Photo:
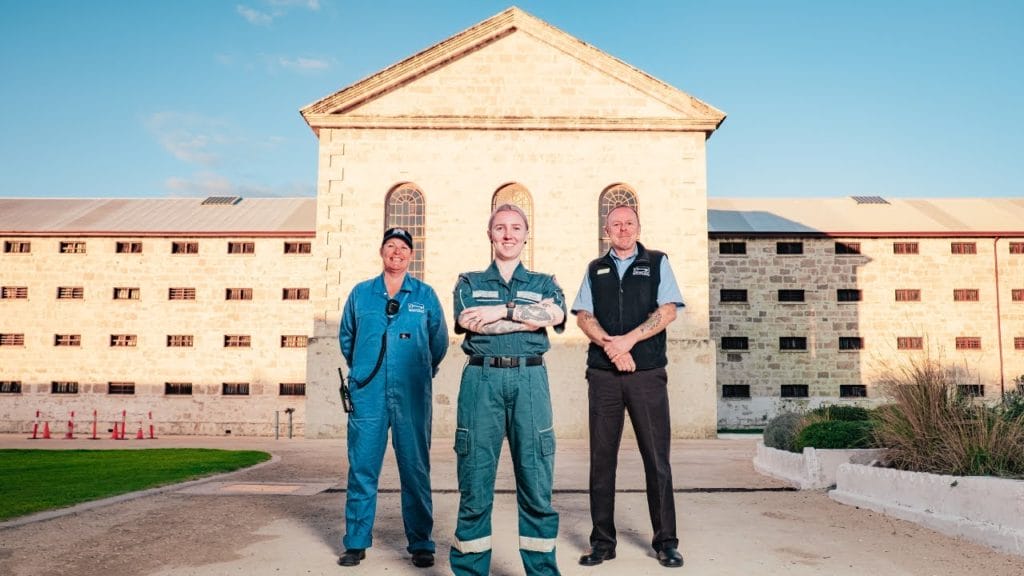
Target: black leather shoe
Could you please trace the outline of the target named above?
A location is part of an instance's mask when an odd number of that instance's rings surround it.
[[[435,562],[433,553],[425,550],[412,551],[412,564],[416,567],[421,568],[425,568],[433,566]]]
[[[672,547],[667,547],[657,552],[657,559],[662,566],[671,568],[683,566],[684,562],[683,556],[679,553],[677,549]]]
[[[347,567],[356,566],[366,557],[365,550],[363,549],[348,549],[337,561],[338,565]]]
[[[607,560],[611,560],[615,558],[616,554],[614,549],[600,549],[594,548],[589,554],[581,556],[578,563],[583,566],[595,566],[600,564]]]

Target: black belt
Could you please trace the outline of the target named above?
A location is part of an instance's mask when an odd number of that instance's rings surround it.
[[[472,366],[486,366],[498,368],[518,368],[521,363],[527,367],[538,366],[543,365],[543,359],[541,355],[521,357],[511,356],[492,356],[470,355],[467,363]]]

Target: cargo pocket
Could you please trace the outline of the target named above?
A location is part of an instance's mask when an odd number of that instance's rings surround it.
[[[553,455],[556,449],[556,443],[553,428],[548,429],[539,432],[540,448],[541,454],[544,458]]]
[[[454,446],[454,450],[457,455],[462,456],[468,455],[469,451],[469,429],[457,428],[456,430]]]

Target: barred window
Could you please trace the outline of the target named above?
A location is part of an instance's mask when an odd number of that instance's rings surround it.
[[[1024,350],[1024,337],[1015,337],[1014,340],[1014,348],[1017,350]]]
[[[227,254],[254,254],[255,248],[254,242],[242,242],[237,241],[228,243]]]
[[[984,397],[984,385],[978,384],[957,384],[957,394],[962,397],[972,398],[975,397]]]
[[[902,350],[919,350],[923,349],[923,337],[897,337],[897,349]]]
[[[778,292],[778,302],[805,302],[805,291],[801,289],[780,289]]]
[[[954,301],[967,301],[974,302],[979,301],[979,289],[954,289],[954,293],[953,297]]]
[[[721,346],[723,350],[745,350],[749,349],[749,341],[748,337],[721,337]]]
[[[638,197],[630,187],[624,184],[616,184],[607,188],[600,194],[598,204],[598,216],[599,256],[608,252],[611,246],[611,242],[605,231],[605,224],[608,214],[614,209],[620,206],[631,206],[635,211],[639,211]]]
[[[164,391],[165,395],[184,395],[188,396],[192,395],[192,383],[188,382],[165,382],[165,386]]]
[[[862,300],[862,291],[858,289],[837,289],[837,302],[856,302]]]
[[[143,245],[142,242],[125,241],[119,241],[115,243],[115,253],[142,253],[143,249]]]
[[[167,335],[167,347],[193,347],[193,335]]]
[[[862,398],[867,396],[867,389],[866,385],[840,385],[839,396],[842,398]]]
[[[31,242],[27,241],[4,241],[4,253],[31,253]]]
[[[722,398],[750,398],[750,384],[722,384]]]
[[[226,396],[231,395],[248,396],[250,393],[250,387],[249,383],[244,383],[237,382],[233,383],[222,383],[222,395]]]
[[[527,219],[527,242],[521,254],[521,259],[525,268],[533,269],[534,225],[534,212],[532,196],[525,187],[517,183],[513,183],[502,186],[492,195],[491,210],[503,204],[512,204],[523,210]]]
[[[81,335],[77,334],[56,334],[54,340],[54,345],[60,347],[77,347],[81,346]]]
[[[171,252],[173,254],[199,254],[199,243],[195,241],[172,241]]]
[[[57,287],[57,299],[84,299],[84,287]]]
[[[1009,242],[1009,254],[1014,254],[1019,255],[1024,254],[1024,242]]]
[[[138,300],[140,297],[140,288],[134,287],[117,287],[113,289],[113,300]]]
[[[5,299],[27,299],[28,295],[28,288],[24,286],[3,286],[0,290],[0,298]]]
[[[228,288],[226,291],[226,300],[252,300],[253,296],[253,288]]]
[[[779,342],[780,350],[807,350],[807,341],[806,337],[780,337]]]
[[[776,242],[776,253],[780,255],[799,255],[804,253],[803,246],[803,242]]]
[[[809,389],[808,385],[790,384],[788,385],[781,385],[780,390],[780,396],[783,398],[805,398],[809,396]]]
[[[747,252],[746,242],[734,241],[721,241],[719,244],[719,255],[745,255]]]
[[[981,337],[956,337],[955,346],[957,350],[976,350],[981,349]]]
[[[859,242],[835,242],[835,254],[840,255],[850,255],[861,254],[861,246]]]
[[[24,333],[0,333],[0,346],[24,346]]]
[[[394,227],[400,227],[409,232],[413,239],[413,252],[409,267],[409,273],[414,277],[422,280],[425,272],[425,201],[422,192],[414,185],[410,183],[405,183],[397,186],[388,193],[385,199],[384,230]]]
[[[135,395],[135,384],[132,382],[108,382],[108,394],[113,395]]]
[[[951,242],[951,254],[957,254],[961,255],[972,254],[977,254],[976,242]]]
[[[279,396],[305,396],[305,385],[304,381],[299,383],[279,383]]]
[[[0,381],[0,393],[15,394],[20,394],[22,391],[22,383],[19,381]]]
[[[137,343],[137,335],[131,334],[112,334],[110,337],[110,347],[136,347]]]
[[[839,337],[839,350],[859,350],[863,349],[863,337]]]
[[[919,289],[895,289],[895,301],[899,302],[910,301],[921,301],[921,293]]]
[[[247,335],[224,335],[224,347],[230,348],[243,347],[251,347],[251,336]]]
[[[196,289],[192,287],[173,287],[168,289],[168,300],[196,300]]]
[[[1011,289],[1011,297],[1012,301],[1019,302],[1024,301],[1024,289]]]
[[[724,303],[727,302],[747,302],[748,300],[747,289],[720,289],[720,301]]]
[[[919,246],[917,242],[893,242],[893,254],[919,254]]]
[[[309,300],[309,288],[283,288],[283,300]]]
[[[79,383],[76,381],[51,381],[51,394],[77,394],[79,391]]]
[[[306,348],[308,345],[308,336],[302,335],[281,335],[281,348]]]
[[[60,243],[59,252],[65,254],[82,254],[86,253],[86,242],[82,241],[61,241]]]
[[[311,254],[311,242],[290,242],[286,241],[284,244],[284,254]]]

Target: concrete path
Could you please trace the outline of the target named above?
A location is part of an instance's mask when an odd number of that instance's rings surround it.
[[[424,570],[412,567],[405,552],[399,502],[397,472],[389,449],[382,477],[374,545],[361,567],[338,568],[345,475],[344,442],[335,440],[173,437],[147,441],[29,441],[20,436],[0,436],[0,448],[99,448],[204,447],[265,450],[275,455],[274,462],[202,483],[173,488],[14,527],[0,528],[0,575],[154,576],[264,574],[338,575],[343,574],[450,574],[447,559],[458,503],[451,439],[437,439],[432,452],[437,566]],[[651,550],[642,468],[632,440],[624,439],[620,457],[617,506],[619,537],[618,558],[592,569],[577,565],[578,556],[586,551],[590,527],[587,494],[588,455],[586,441],[559,440],[554,505],[562,516],[557,550],[562,574],[609,575],[613,574],[790,575],[955,575],[1018,576],[1024,573],[1024,559],[934,533],[905,522],[830,501],[824,492],[795,492],[753,471],[754,437],[734,437],[729,439],[680,441],[673,444],[673,461],[684,568],[671,571],[658,565]],[[501,462],[495,501],[493,574],[523,574],[518,552],[515,496],[510,462]]]

